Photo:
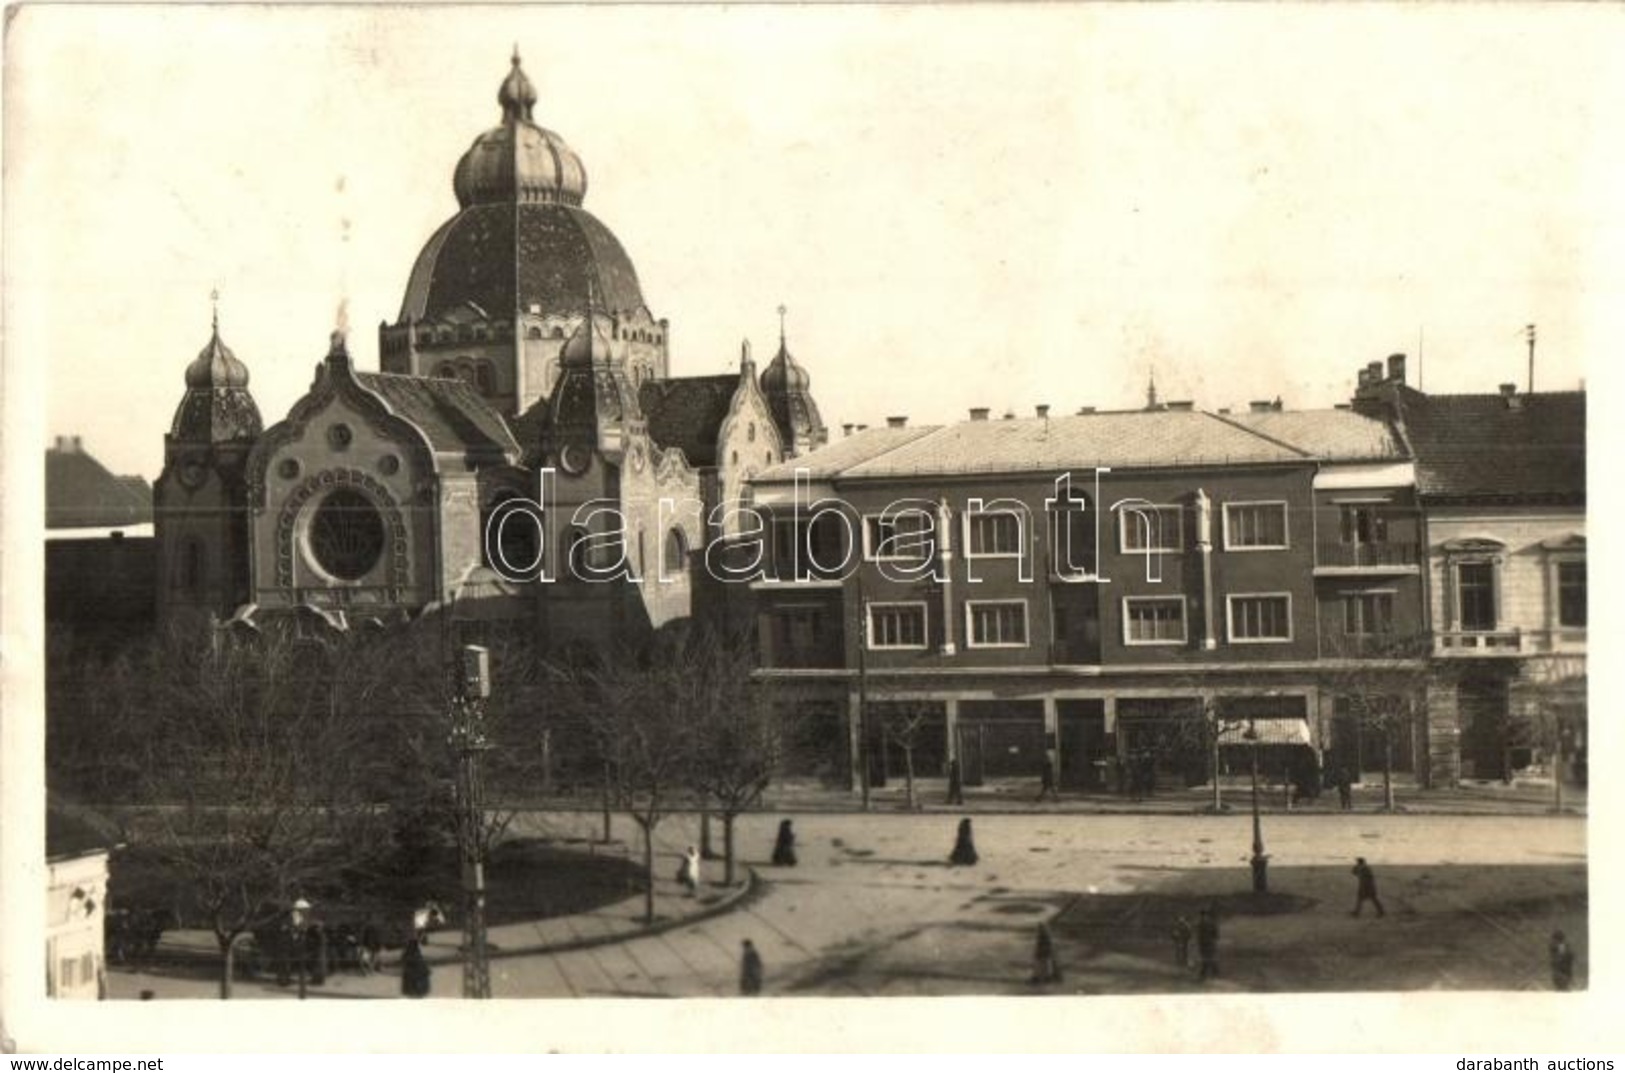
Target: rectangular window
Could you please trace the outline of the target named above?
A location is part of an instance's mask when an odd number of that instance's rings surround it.
[[[1383,636],[1392,633],[1394,594],[1389,592],[1351,593],[1344,597],[1344,630],[1348,636]]]
[[[1388,540],[1387,527],[1387,516],[1383,506],[1371,504],[1342,505],[1340,533],[1342,544],[1369,544],[1384,543]]]
[[[842,537],[843,522],[832,515],[821,514],[810,521],[779,520],[773,523],[772,536],[775,576],[782,580],[803,580],[839,576],[846,564],[846,551]]]
[[[1157,506],[1153,507],[1123,507],[1119,513],[1120,546],[1123,553],[1152,552],[1178,552],[1184,549],[1183,510],[1178,506]]]
[[[1457,566],[1457,590],[1461,629],[1469,631],[1487,631],[1495,629],[1497,622],[1497,614],[1495,604],[1493,564],[1488,562],[1462,563]]]
[[[1183,597],[1130,597],[1124,599],[1125,643],[1129,645],[1180,644],[1185,642],[1187,637],[1186,628],[1185,601]]]
[[[1283,549],[1287,547],[1286,506],[1284,502],[1263,503],[1231,503],[1224,506],[1225,543],[1226,549]]]
[[[823,641],[825,611],[821,605],[789,605],[776,608],[772,617],[775,634],[775,647],[779,652],[804,654],[816,649]]]
[[[926,561],[926,553],[933,543],[934,518],[922,511],[904,510],[892,515],[872,515],[864,517],[865,558],[870,561],[889,560],[919,563]]]
[[[1291,641],[1290,598],[1286,593],[1265,595],[1235,595],[1227,598],[1227,608],[1230,640],[1234,643]]]
[[[969,642],[972,647],[1018,647],[1027,645],[1026,601],[987,601],[983,602],[968,602],[966,606]]]
[[[1587,569],[1584,560],[1558,563],[1558,624],[1563,627],[1582,628],[1587,625]]]
[[[924,603],[876,604],[868,605],[869,625],[868,644],[871,649],[923,649],[926,645],[926,607]]]
[[[1019,556],[1022,552],[1022,524],[1020,516],[1011,511],[992,511],[986,512],[966,513],[967,554],[971,556]]]

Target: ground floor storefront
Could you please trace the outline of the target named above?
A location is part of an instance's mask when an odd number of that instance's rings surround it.
[[[1339,678],[1309,671],[1262,672],[1254,666],[1242,672],[1180,677],[1176,680],[1151,674],[1075,677],[1038,673],[1018,676],[928,675],[869,675],[864,681],[838,673],[799,683],[779,700],[795,725],[820,727],[815,772],[831,782],[880,787],[912,778],[955,778],[968,787],[999,780],[1030,779],[1039,791],[1118,794],[1139,797],[1250,776],[1255,765],[1263,778],[1312,797],[1347,773],[1348,782],[1392,779],[1419,785],[1425,781],[1427,748],[1424,696],[1414,693],[1415,674],[1400,673],[1355,691]]]

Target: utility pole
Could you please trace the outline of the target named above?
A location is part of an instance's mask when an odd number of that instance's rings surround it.
[[[484,732],[484,703],[490,697],[489,651],[482,646],[465,645],[456,679],[448,742],[457,760],[456,791],[457,829],[463,888],[463,997],[489,1000],[491,992],[485,917],[484,860],[484,808],[480,756],[492,747]]]
[[[1251,744],[1252,832],[1252,854],[1249,862],[1252,872],[1252,889],[1255,894],[1268,893],[1267,874],[1268,857],[1265,852],[1261,826],[1261,817],[1259,793],[1259,763],[1258,752],[1259,738],[1255,723],[1250,720],[1244,736]]]
[[[868,637],[867,622],[867,611],[864,605],[864,592],[861,574],[857,578],[857,640],[859,751],[861,800],[863,812],[871,811],[871,799],[870,744],[869,737],[867,691],[867,660],[866,653]]]

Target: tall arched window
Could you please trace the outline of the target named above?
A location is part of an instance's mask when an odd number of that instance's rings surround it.
[[[681,530],[675,527],[667,533],[663,546],[661,568],[663,578],[674,580],[687,577],[689,568],[689,559],[687,542]]]

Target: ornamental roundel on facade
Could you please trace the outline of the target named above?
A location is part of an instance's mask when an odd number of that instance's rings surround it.
[[[381,559],[386,563],[385,583],[391,600],[398,600],[407,576],[407,545],[404,521],[393,495],[373,477],[358,469],[328,469],[306,478],[286,499],[279,514],[277,529],[277,582],[283,588],[294,587],[294,564],[299,538],[299,519],[313,499],[318,502],[307,533],[312,557],[323,572],[344,581],[356,581],[370,573]]]

